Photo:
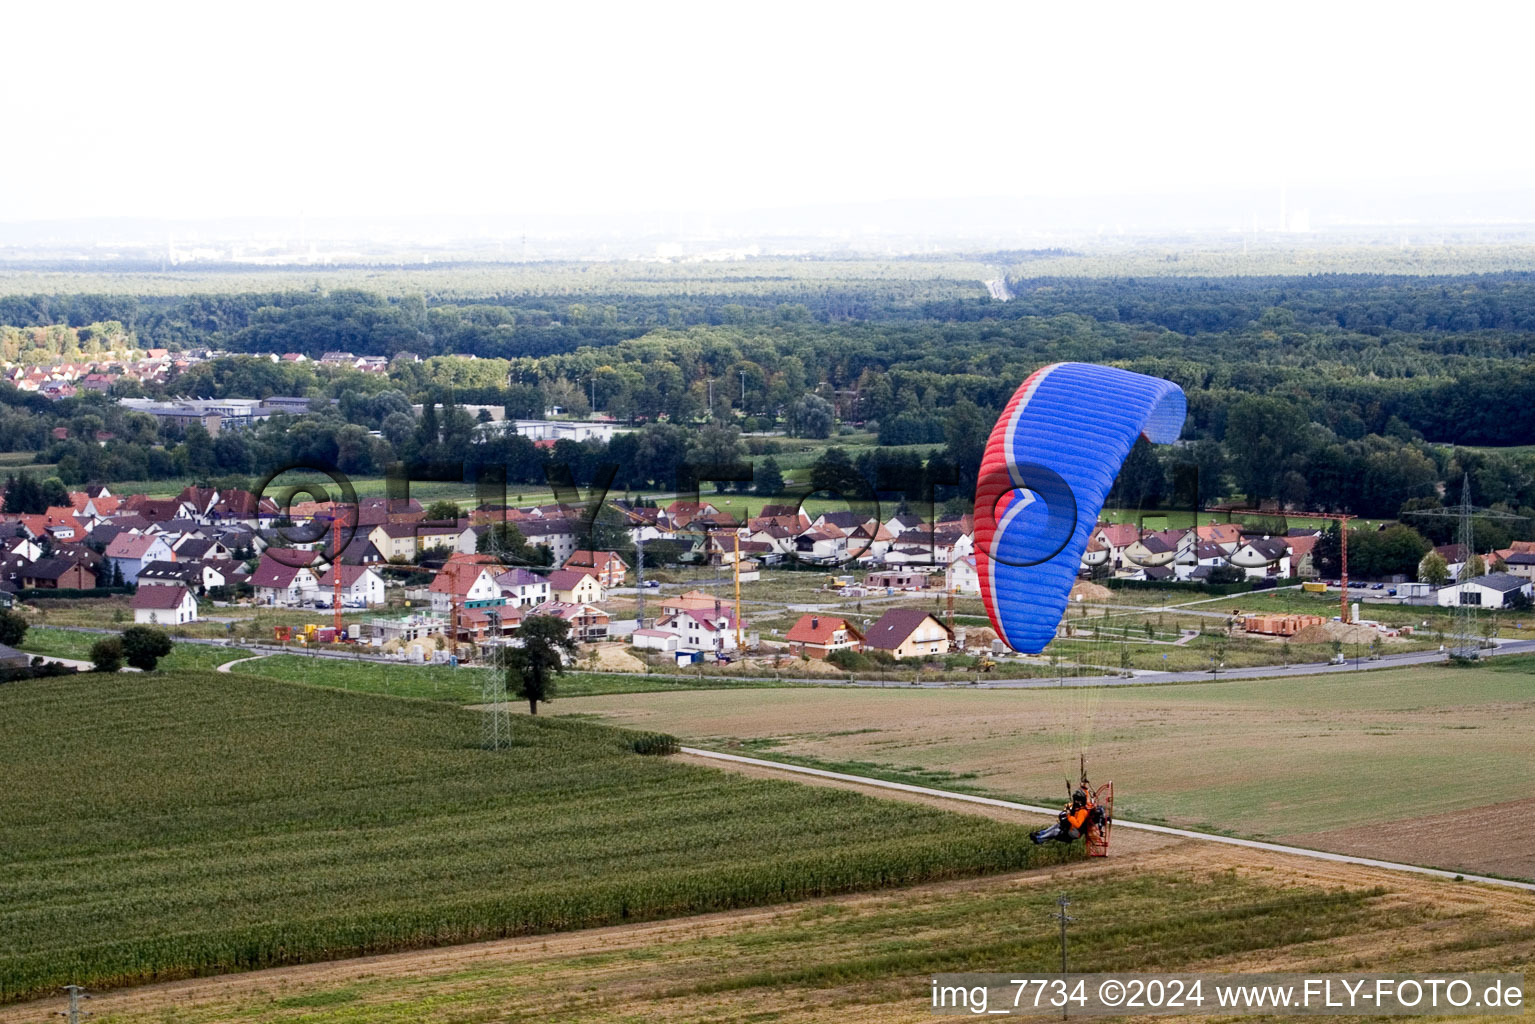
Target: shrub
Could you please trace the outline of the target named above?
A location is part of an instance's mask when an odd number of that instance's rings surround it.
[[[94,664],[94,671],[105,673],[117,673],[123,665],[123,644],[120,638],[113,636],[98,639],[90,648],[90,659]]]
[[[18,613],[8,610],[0,611],[0,644],[14,647],[20,644],[24,638],[28,628],[28,621]]]
[[[657,732],[641,732],[633,734],[629,741],[630,748],[636,753],[643,755],[656,755],[663,756],[677,753],[680,748],[680,744],[676,737],[669,734]]]
[[[857,671],[868,667],[870,663],[868,658],[858,652],[848,649],[842,649],[831,652],[826,660],[830,663],[845,671]]]
[[[164,631],[146,626],[134,626],[125,631],[120,638],[124,658],[129,666],[148,672],[154,671],[160,658],[170,654],[173,648],[172,640]]]

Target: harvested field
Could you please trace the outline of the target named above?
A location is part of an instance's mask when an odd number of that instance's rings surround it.
[[[1413,852],[1415,862],[1451,870],[1468,871],[1505,877],[1535,879],[1535,798],[1485,805],[1462,811],[1390,822],[1363,829],[1353,827],[1288,836],[1283,841],[1318,849],[1369,856],[1371,849],[1386,845]]]
[[[1095,779],[1115,778],[1122,817],[1341,850],[1414,863],[1443,864],[1444,850],[1424,847],[1412,823],[1426,817],[1477,812],[1493,793],[1504,803],[1535,799],[1535,778],[1528,770],[1530,750],[1535,749],[1535,678],[1526,662],[1473,668],[1432,666],[1287,679],[1095,690],[827,689],[680,692],[576,699],[561,702],[556,711],[596,714],[616,724],[675,733],[691,744],[1037,803],[1056,803],[1082,749]],[[1517,824],[1468,842],[1454,863],[1465,869],[1530,877],[1511,856],[1532,846]],[[1341,822],[1349,823],[1347,843],[1336,834]]]

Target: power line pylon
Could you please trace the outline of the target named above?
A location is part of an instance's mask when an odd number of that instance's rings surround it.
[[[495,751],[503,749],[510,745],[510,718],[508,709],[505,670],[498,655],[491,667],[482,670],[485,674],[482,684],[481,702],[485,705],[482,721],[482,746],[488,750]],[[505,647],[495,649],[504,654]]]
[[[1476,578],[1474,562],[1476,558],[1474,520],[1479,518],[1497,521],[1521,521],[1527,517],[1472,505],[1468,474],[1464,474],[1461,500],[1458,506],[1439,509],[1413,510],[1404,514],[1432,518],[1454,518],[1457,522],[1456,542],[1462,561],[1454,581],[1458,587]],[[1452,636],[1448,651],[1449,657],[1468,660],[1479,658],[1481,650],[1481,638],[1477,626],[1477,605],[1468,603],[1466,591],[1460,590],[1453,608]],[[1484,572],[1491,568],[1483,565]]]

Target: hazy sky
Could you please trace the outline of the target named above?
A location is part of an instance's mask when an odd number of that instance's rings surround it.
[[[504,3],[336,4],[314,1],[292,4],[6,4],[0,20],[5,46],[0,115],[9,144],[0,163],[0,220],[68,217],[586,212],[737,209],[873,199],[1093,194],[1340,182],[1497,172],[1508,178],[1535,167],[1535,134],[1528,130],[1530,7],[1327,3],[1229,4],[844,4]]]

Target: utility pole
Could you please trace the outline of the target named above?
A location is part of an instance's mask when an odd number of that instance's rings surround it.
[[[1059,908],[1058,914],[1060,929],[1061,972],[1062,976],[1068,973],[1068,938],[1067,929],[1068,923],[1075,920],[1065,912],[1071,901],[1063,894],[1056,901]],[[1067,1007],[1063,1003],[1062,1012],[1062,1020],[1067,1018]]]
[[[81,1010],[80,1003],[82,999],[88,999],[93,997],[86,995],[82,986],[72,984],[65,986],[69,999],[67,1011],[60,1011],[57,1015],[66,1017],[69,1024],[80,1024],[84,1018],[92,1015]]]
[[[707,382],[708,392],[707,390],[708,400],[709,419],[711,423],[714,418],[713,391],[713,385],[714,381],[711,377]]]
[[[595,416],[596,412],[595,399],[595,375],[589,378],[590,390],[590,400],[589,402],[591,415]]]
[[[456,661],[458,650],[459,616],[460,601],[458,591],[458,564],[444,565],[444,571],[448,572],[450,579],[450,631],[451,635],[450,644],[452,654]]]
[[[739,372],[741,387],[741,406],[744,414],[746,404],[745,371],[743,370]]]
[[[333,505],[333,521],[332,562],[331,569],[333,576],[333,623],[336,643],[340,641],[343,628],[342,602],[342,592],[340,526],[340,517]]]
[[[736,655],[738,659],[744,657],[744,647],[742,637],[740,575],[740,533],[735,531],[734,536],[734,608],[736,643]]]
[[[644,539],[644,524],[642,520],[635,534],[637,589],[636,630],[645,628],[645,610],[644,606],[645,590],[643,571],[644,559],[643,547]]]

